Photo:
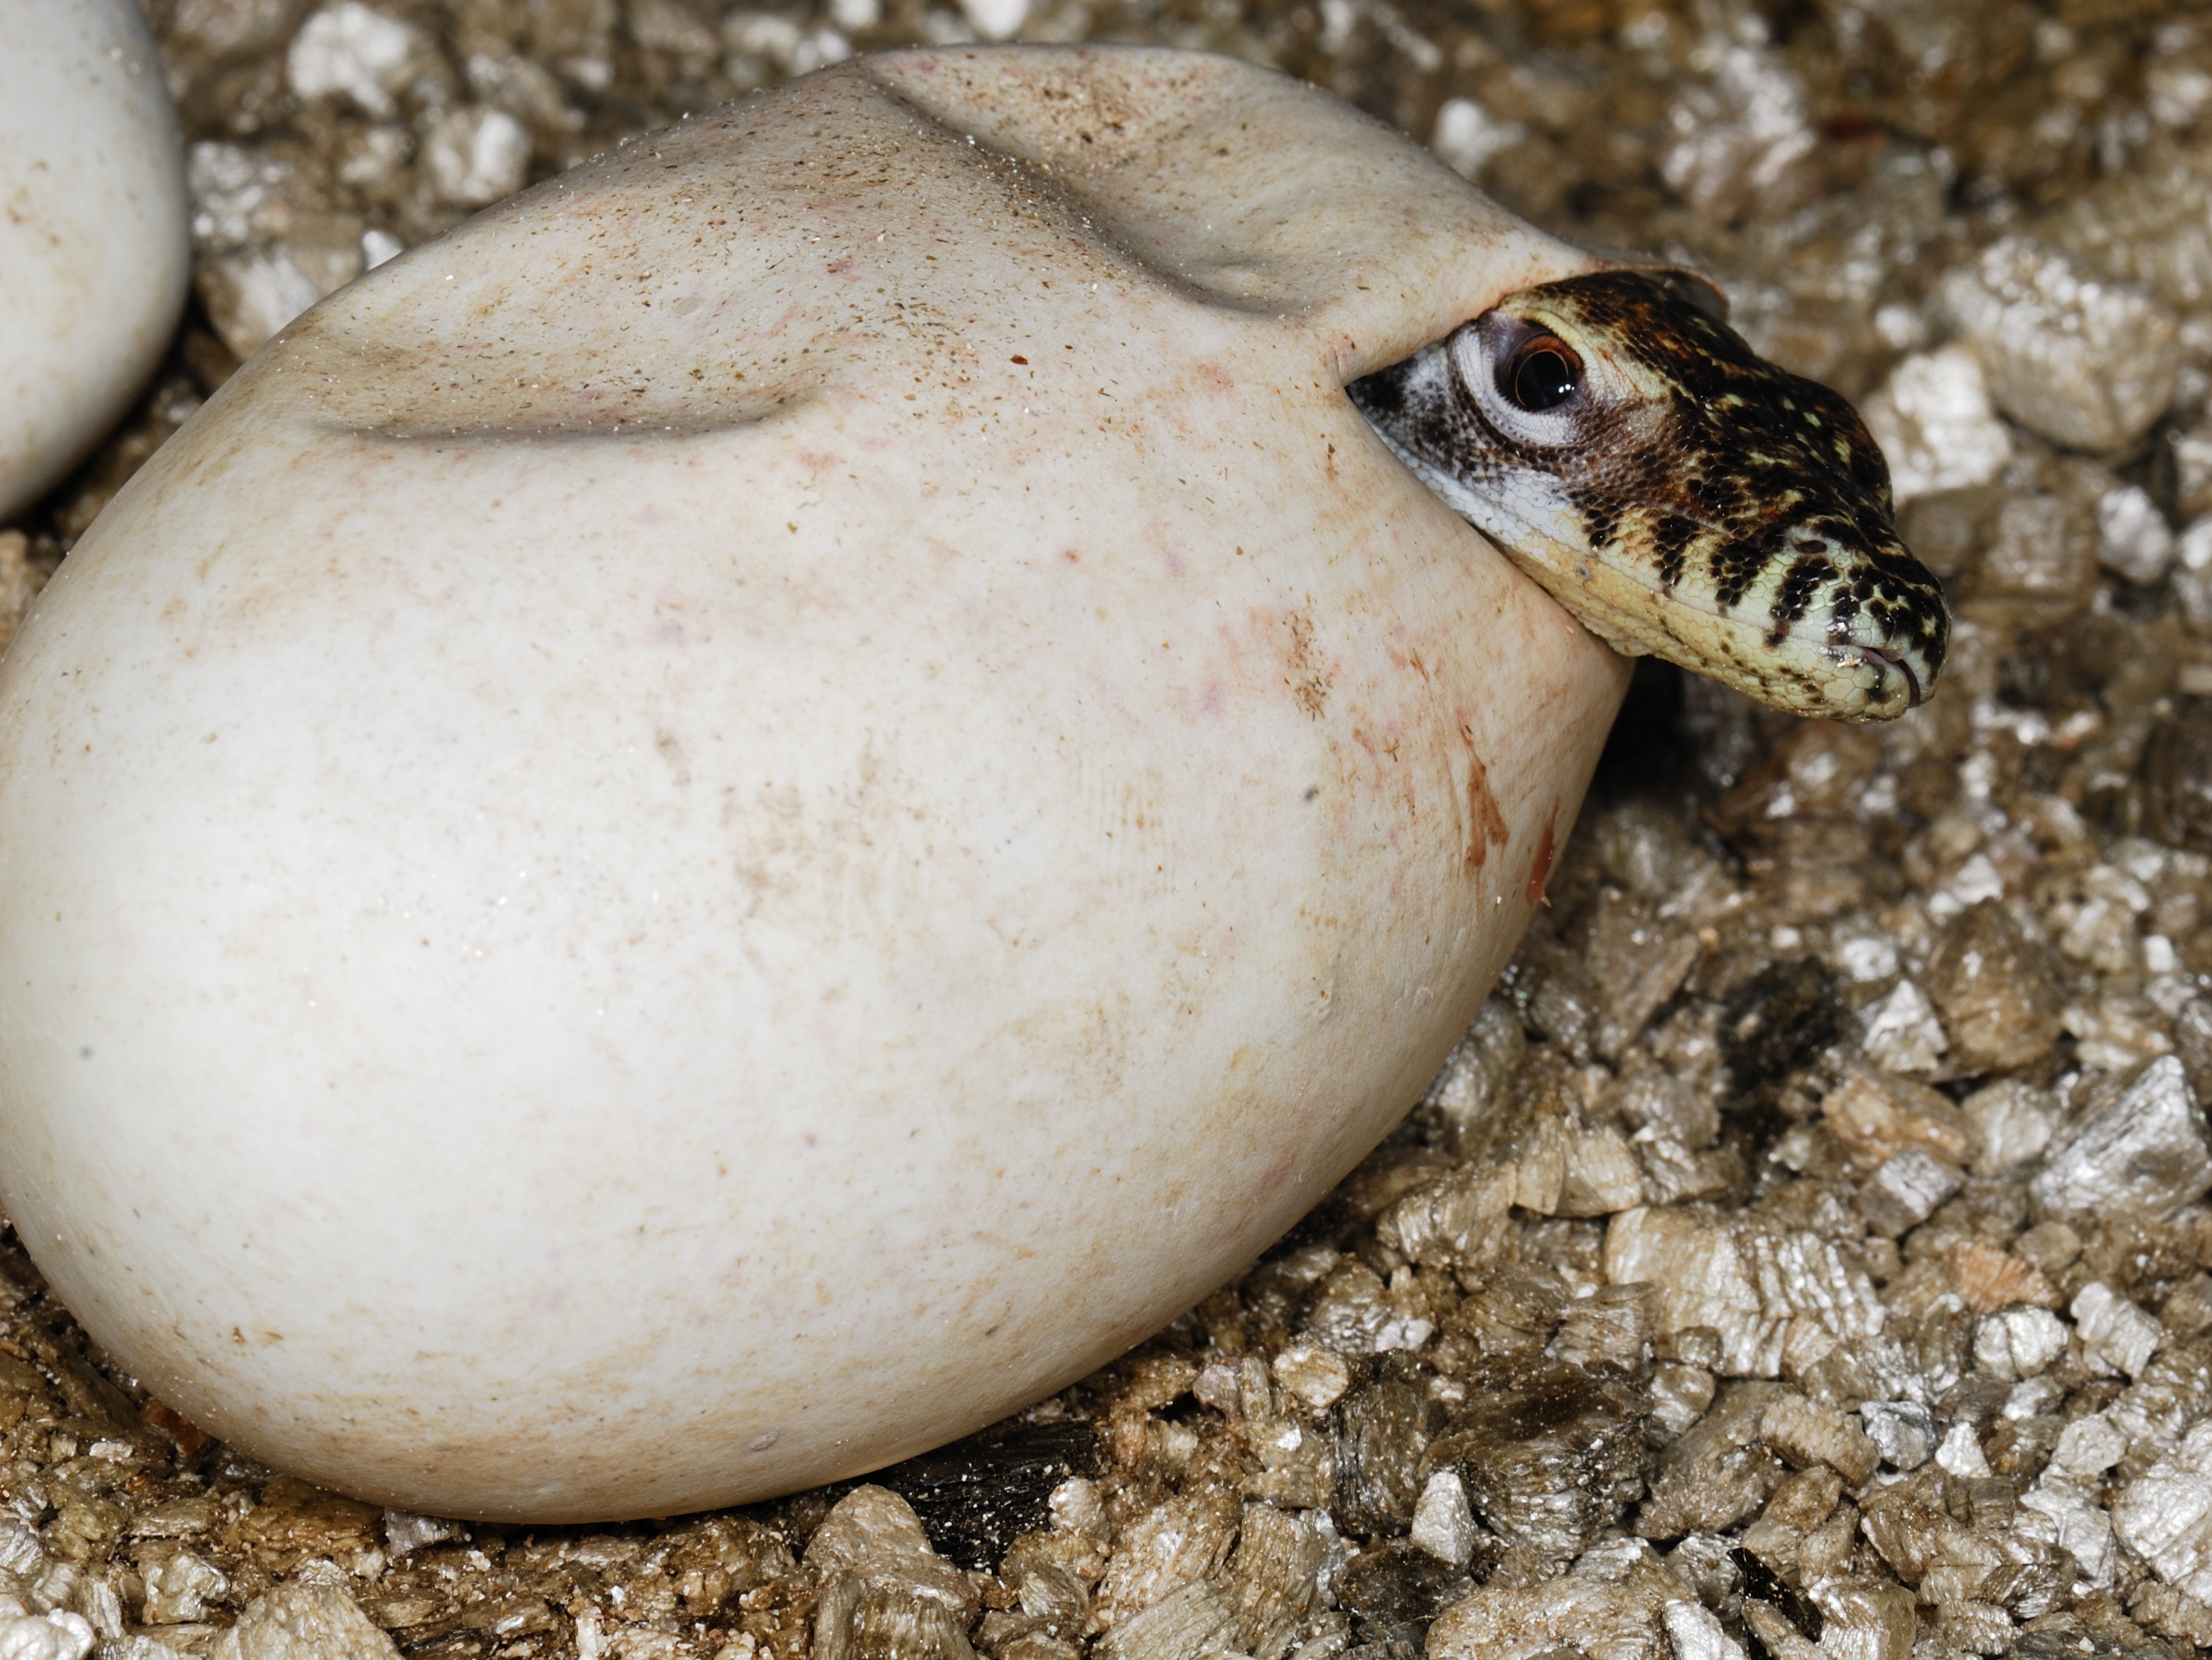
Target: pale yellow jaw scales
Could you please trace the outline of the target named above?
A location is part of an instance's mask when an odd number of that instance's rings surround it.
[[[1613,648],[1627,655],[1656,654],[1738,687],[1771,704],[1809,715],[1863,718],[1870,712],[1893,717],[1905,708],[1905,681],[1893,670],[1886,673],[1854,650],[1835,651],[1799,630],[1775,642],[1760,619],[1771,583],[1756,587],[1732,613],[1722,614],[1707,595],[1685,590],[1665,595],[1613,560],[1532,534],[1522,568]],[[1877,690],[1894,707],[1876,706],[1872,700]]]
[[[138,477],[72,556],[0,674],[0,1197],[70,1309],[155,1395],[275,1466],[409,1511],[546,1520],[681,1513],[858,1473],[987,1423],[1092,1368],[1239,1269],[1328,1189],[1417,1097],[1516,942],[1577,808],[1627,668],[1434,498],[1375,440],[1340,387],[1522,288],[1589,263],[1513,222],[1415,148],[1319,94],[1226,60],[1158,53],[958,51],[848,65],[627,148],[374,271],[272,342]]]

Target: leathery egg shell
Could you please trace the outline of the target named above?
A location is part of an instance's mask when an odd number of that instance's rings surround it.
[[[1521,934],[1596,759],[1627,669],[1407,474],[1341,390],[1516,289],[1595,263],[1513,221],[1413,145],[1318,92],[1228,59],[1154,51],[957,49],[858,60],[632,143],[394,261],[321,304],[254,357],[119,496],[64,566],[0,672],[0,1195],[31,1252],[90,1333],[164,1400],[264,1461],[373,1500],[428,1513],[542,1520],[674,1514],[860,1473],[985,1424],[1095,1367],[1254,1259],[1415,1100]]]
[[[109,429],[160,361],[185,299],[191,271],[188,214],[180,142],[159,57],[133,0],[9,0],[0,7],[0,520],[16,512],[55,483]]]

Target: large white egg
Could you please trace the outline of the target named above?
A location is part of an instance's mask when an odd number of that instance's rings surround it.
[[[166,1401],[262,1459],[376,1501],[429,1512],[544,1520],[676,1513],[858,1473],[980,1426],[1090,1370],[1239,1270],[1345,1171],[1416,1098],[1521,934],[1597,757],[1627,670],[1393,459],[1341,390],[1516,290],[1595,262],[1516,223],[1406,140],[1310,88],[1228,60],[1168,52],[970,50],[860,60],[630,144],[378,270],[291,325],[154,459],[65,562],[0,674],[0,1193],[27,1245],[88,1330]]]
[[[190,275],[189,223],[181,144],[160,59],[133,0],[5,0],[0,6],[0,520],[21,509],[52,485],[112,427],[161,359],[185,297]]]

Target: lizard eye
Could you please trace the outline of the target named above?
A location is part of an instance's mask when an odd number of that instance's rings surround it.
[[[1593,362],[1557,329],[1517,315],[1501,306],[1455,331],[1447,345],[1459,387],[1478,408],[1483,419],[1507,441],[1554,451],[1589,441],[1592,423],[1613,404],[1618,391],[1601,356]]]
[[[1522,344],[1504,365],[1498,379],[1498,392],[1518,409],[1533,414],[1552,410],[1572,397],[1580,385],[1580,363],[1570,350],[1553,336],[1539,335]]]

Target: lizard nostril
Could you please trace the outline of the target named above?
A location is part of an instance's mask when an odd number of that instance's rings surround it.
[[[1908,696],[1908,708],[1917,708],[1923,702],[1925,694],[1919,679],[1910,661],[1902,653],[1885,648],[1869,647],[1863,648],[1866,656],[1897,672],[1905,681]]]

